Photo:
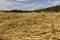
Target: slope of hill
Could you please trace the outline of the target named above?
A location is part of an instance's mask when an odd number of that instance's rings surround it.
[[[45,11],[46,12],[60,12],[60,5],[56,5],[58,6],[54,6],[42,9],[34,10],[37,12]]]
[[[60,40],[60,12],[57,13],[53,12],[55,13],[50,12],[52,13],[49,12],[45,13],[47,12],[37,13],[33,12],[35,13],[8,13],[0,12],[0,40]]]

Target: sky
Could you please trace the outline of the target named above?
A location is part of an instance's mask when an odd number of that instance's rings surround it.
[[[40,9],[52,6],[60,5],[60,0],[0,0],[0,10],[15,10],[13,9],[18,10],[31,10],[29,11]]]

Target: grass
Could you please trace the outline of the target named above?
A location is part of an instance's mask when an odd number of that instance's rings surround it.
[[[0,40],[60,40],[60,12],[55,13],[57,12],[46,12],[34,13],[36,12],[28,13],[12,13],[14,12],[8,13],[0,12]]]

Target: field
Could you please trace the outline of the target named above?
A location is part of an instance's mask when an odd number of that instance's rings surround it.
[[[60,40],[60,12],[55,13],[57,12],[42,12],[38,13],[34,12],[30,13],[12,13],[14,12],[8,13],[0,12],[0,40]]]

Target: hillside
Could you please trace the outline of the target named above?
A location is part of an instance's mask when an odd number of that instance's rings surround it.
[[[49,12],[60,12],[60,5],[56,5],[58,6],[54,6],[42,9],[34,10],[37,12],[42,12],[40,11]]]
[[[8,13],[0,12],[0,40],[60,40],[60,12],[56,13],[56,12],[51,13],[53,12],[48,12],[34,13],[36,12],[28,13],[11,13],[13,12]]]

